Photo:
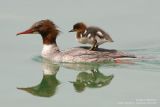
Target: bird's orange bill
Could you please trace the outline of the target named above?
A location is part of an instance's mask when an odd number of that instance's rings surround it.
[[[17,33],[16,35],[26,34],[30,34],[34,33],[32,29],[28,29],[28,30],[21,32]]]

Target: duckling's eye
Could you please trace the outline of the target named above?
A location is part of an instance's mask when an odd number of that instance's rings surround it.
[[[74,26],[74,29],[80,29],[80,26]]]

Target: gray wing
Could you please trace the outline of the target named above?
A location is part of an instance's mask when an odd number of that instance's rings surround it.
[[[87,33],[84,35],[89,35],[90,34],[94,36],[98,36],[99,38],[103,39],[103,38],[111,42],[113,42],[113,41],[109,34],[104,31],[101,29],[97,27],[88,27],[87,29]]]

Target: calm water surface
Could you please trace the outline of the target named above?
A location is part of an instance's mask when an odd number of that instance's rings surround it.
[[[29,0],[25,1],[20,0],[10,1],[5,0],[0,5],[0,20],[1,26],[0,37],[1,35],[0,44],[1,53],[0,58],[1,71],[0,74],[0,82],[1,86],[0,91],[0,107],[7,107],[66,107],[122,107],[126,106],[135,107],[160,107],[160,83],[159,85],[160,77],[160,36],[159,27],[160,27],[159,0],[136,0],[132,1],[124,0],[119,1],[103,0],[101,2],[98,0],[92,1],[93,6],[86,5],[92,2],[84,0],[78,1],[48,0],[48,2],[36,1]],[[72,34],[68,33],[74,23],[78,21],[83,21],[90,25],[95,25],[100,26],[110,33],[115,42],[111,44],[105,44],[100,47],[121,50],[143,57],[139,60],[133,60],[128,64],[116,64],[111,62],[103,64],[70,64],[66,63],[58,64],[52,63],[40,57],[41,47],[42,49],[41,37],[38,35],[34,35],[16,36],[16,33],[24,30],[31,26],[36,21],[47,18],[53,20],[59,27],[62,31],[61,35],[58,37],[57,42],[59,46],[62,50],[79,45],[75,40]],[[101,5],[98,9],[97,4]],[[42,8],[46,4],[46,8]]]
[[[7,106],[16,106],[14,107],[21,106],[26,107],[35,105],[40,107],[47,106],[78,106],[78,107],[85,106],[97,107],[98,106],[102,107],[106,107],[106,105],[115,106],[122,106],[126,105],[135,106],[146,106],[159,107],[159,92],[160,86],[158,82],[160,81],[160,74],[159,69],[160,59],[159,55],[160,53],[159,48],[152,49],[124,50],[136,54],[139,56],[144,56],[143,60],[134,60],[129,64],[117,64],[113,63],[99,64],[72,64],[66,63],[56,64],[42,58],[38,55],[34,55],[34,51],[26,52],[24,48],[21,48],[18,52],[14,52],[12,57],[9,52],[5,54],[8,55],[8,58],[2,57],[3,61],[0,79],[1,85],[0,94],[1,92],[1,104]],[[26,50],[32,50],[31,48]],[[18,53],[20,51],[21,55]],[[7,59],[11,58],[12,60]]]

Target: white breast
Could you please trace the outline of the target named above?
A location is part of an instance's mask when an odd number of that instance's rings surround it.
[[[42,55],[45,55],[51,52],[53,47],[52,45],[48,45],[44,44],[43,46]]]
[[[77,39],[77,41],[83,44],[89,43],[88,42],[88,38],[84,37],[79,38],[81,39]]]
[[[43,57],[48,57],[52,56],[55,52],[59,51],[58,47],[54,44],[49,44],[51,45],[45,44],[43,46],[42,53],[41,53]]]

